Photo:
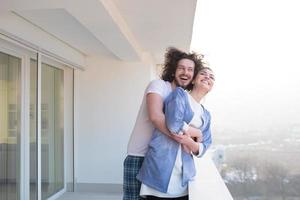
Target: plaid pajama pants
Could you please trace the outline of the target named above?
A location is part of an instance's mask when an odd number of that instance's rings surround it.
[[[124,174],[123,181],[123,200],[139,200],[143,199],[139,196],[141,186],[141,182],[136,179],[136,177],[142,165],[144,158],[145,157],[131,156],[129,155],[125,158],[124,163],[124,169],[123,176]]]

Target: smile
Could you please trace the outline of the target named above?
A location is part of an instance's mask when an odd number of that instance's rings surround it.
[[[208,81],[206,80],[202,80],[201,82],[206,84],[209,85],[210,85]]]
[[[189,77],[183,76],[185,77],[180,77],[181,80],[189,80]]]

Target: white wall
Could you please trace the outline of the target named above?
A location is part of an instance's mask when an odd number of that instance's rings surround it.
[[[85,71],[76,71],[75,76],[75,177],[77,183],[111,183],[118,184],[122,183],[123,169],[123,161],[126,155],[127,143],[129,139],[142,98],[144,90],[151,78],[153,78],[153,65],[139,62],[131,63],[119,61],[109,58],[89,58],[87,61],[87,67]]]

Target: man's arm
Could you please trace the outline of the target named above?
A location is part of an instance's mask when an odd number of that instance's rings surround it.
[[[163,133],[169,136],[171,136],[171,134],[169,130],[167,129],[165,120],[165,116],[163,112],[163,100],[161,96],[159,94],[155,93],[148,93],[146,97],[146,101],[148,113],[149,118],[153,125]]]
[[[198,155],[199,153],[200,148],[199,144],[202,144],[195,141],[190,137],[187,135],[181,135],[181,136],[178,142],[181,143],[184,150],[185,151],[188,153],[192,153]]]
[[[182,131],[187,135],[192,138],[196,138],[197,142],[202,142],[203,138],[203,135],[200,129],[190,126],[187,126],[189,127],[185,130]]]
[[[159,94],[155,93],[148,93],[146,97],[146,101],[148,114],[149,118],[153,125],[163,133],[170,137],[174,140],[181,144],[185,143],[184,145],[187,152],[190,151],[194,152],[198,151],[198,149],[194,142],[187,139],[187,137],[182,135],[172,134],[168,129],[166,125],[165,116],[163,112],[163,100],[161,96]],[[200,130],[190,126],[188,126],[188,127],[184,132],[189,136],[194,138],[195,136],[197,139],[197,141],[202,141],[202,134]]]
[[[150,120],[156,128],[160,130],[160,131],[173,139],[179,143],[186,143],[188,149],[193,150],[191,149],[195,149],[195,144],[190,142],[187,142],[186,137],[181,135],[173,134],[169,131],[166,125],[165,116],[163,112],[163,100],[161,96],[159,94],[155,93],[150,93],[146,95],[146,100],[148,115]],[[200,130],[193,127],[188,126],[188,127],[184,132],[188,135],[192,137],[196,137],[198,141],[202,141],[202,134]]]

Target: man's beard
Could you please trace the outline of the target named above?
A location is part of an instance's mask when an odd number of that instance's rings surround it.
[[[182,87],[180,88],[186,89],[186,87],[190,84],[184,85],[180,85],[176,79],[174,79],[174,84],[175,82],[176,87]]]

